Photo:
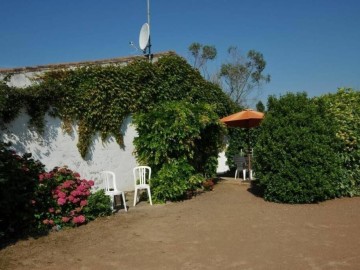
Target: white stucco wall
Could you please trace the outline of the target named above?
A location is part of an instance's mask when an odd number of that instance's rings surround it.
[[[18,153],[32,153],[33,158],[42,162],[48,171],[57,166],[68,166],[68,168],[79,173],[83,179],[92,180],[98,179],[99,173],[104,170],[109,170],[115,173],[118,187],[125,191],[130,191],[134,190],[134,186],[132,170],[137,164],[135,157],[133,153],[135,149],[133,141],[137,134],[135,128],[131,123],[131,117],[128,117],[121,128],[121,131],[124,135],[124,148],[122,149],[117,143],[113,137],[108,138],[106,142],[102,142],[99,136],[95,136],[90,150],[85,159],[81,157],[77,147],[78,138],[78,134],[75,126],[71,135],[64,133],[61,127],[61,119],[45,115],[46,127],[44,134],[41,135],[28,127],[29,116],[25,113],[21,113],[13,122],[7,126],[6,130],[0,130],[0,140],[12,143],[12,148]],[[229,169],[226,163],[226,158],[224,152],[219,154],[217,173],[225,172]]]
[[[12,75],[9,82],[8,83],[9,86],[16,87],[26,87],[31,85],[32,83],[31,78],[32,78],[38,74],[40,74],[40,72],[36,73],[30,72],[26,72],[28,73],[17,73]]]
[[[98,135],[94,137],[90,152],[84,160],[80,155],[77,148],[78,134],[75,126],[71,135],[66,134],[62,131],[60,119],[46,116],[46,130],[42,136],[28,127],[29,116],[23,113],[7,126],[6,130],[0,130],[0,139],[5,142],[11,141],[13,145],[12,148],[19,153],[32,153],[34,159],[41,161],[46,167],[47,170],[51,170],[56,166],[62,166],[67,165],[70,169],[79,173],[82,178],[96,180],[99,174],[103,170],[109,170],[115,172],[118,187],[125,191],[130,191],[134,189],[132,170],[137,164],[133,151],[135,150],[133,140],[137,134],[134,126],[131,125],[131,117],[128,118],[120,129],[124,135],[124,149],[121,149],[114,138],[109,138],[104,144]],[[32,79],[48,69],[38,71],[21,71],[13,73],[7,85],[18,87],[26,87],[32,84]],[[226,163],[226,158],[224,152],[219,154],[217,173],[225,172],[229,169]],[[4,78],[5,74],[0,74],[0,79]]]
[[[225,151],[224,151],[220,153],[219,152],[218,162],[217,173],[224,173],[230,170],[229,169],[229,168],[227,164],[226,165],[227,159],[225,155]]]
[[[81,157],[76,145],[78,141],[78,135],[75,126],[71,135],[64,133],[61,128],[61,123],[60,119],[46,116],[46,130],[42,136],[36,132],[28,128],[29,115],[23,113],[7,126],[7,130],[0,130],[0,139],[6,142],[10,141],[13,145],[12,148],[19,153],[23,153],[27,152],[32,153],[34,159],[40,160],[46,167],[47,170],[51,170],[56,166],[62,166],[67,165],[70,169],[80,173],[82,178],[96,180],[100,171],[105,170],[115,171],[118,187],[126,191],[134,190],[132,170],[137,164],[133,153],[134,149],[133,140],[137,133],[135,129],[131,124],[131,117],[127,118],[121,129],[124,135],[124,149],[121,149],[114,139],[110,137],[104,144],[98,135],[95,137],[90,152],[86,157],[85,160]]]

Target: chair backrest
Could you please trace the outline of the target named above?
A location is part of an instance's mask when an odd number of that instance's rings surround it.
[[[111,171],[103,171],[101,172],[102,186],[105,191],[117,191],[116,182],[115,173]]]
[[[242,169],[246,168],[246,158],[243,156],[235,155],[234,158],[234,162],[237,168],[238,169],[242,170]]]
[[[141,185],[148,184],[150,183],[151,175],[151,168],[148,166],[138,166],[133,169],[134,181],[135,185]]]

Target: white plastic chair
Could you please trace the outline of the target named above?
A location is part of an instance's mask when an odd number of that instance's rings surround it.
[[[122,197],[124,208],[127,213],[127,208],[125,199],[125,195],[123,191],[117,189],[116,184],[116,180],[115,173],[111,171],[103,171],[101,172],[102,186],[105,191],[105,194],[109,196],[110,196],[111,204],[111,208],[113,211],[115,202],[114,200],[114,196],[119,195],[123,196]]]
[[[246,161],[245,157],[237,155],[235,155],[234,158],[234,162],[236,166],[235,177],[235,181],[241,170],[243,173],[243,180],[246,180],[246,172],[247,170],[246,165]],[[250,177],[251,179],[251,174]]]
[[[152,205],[151,193],[150,189],[151,169],[149,166],[138,166],[133,169],[134,180],[135,186],[134,203],[134,207],[139,200],[138,195],[138,190],[145,189],[147,190],[150,203]]]

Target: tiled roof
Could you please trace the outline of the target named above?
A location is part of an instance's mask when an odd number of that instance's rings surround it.
[[[134,61],[138,59],[143,59],[148,56],[130,56],[126,57],[123,57],[90,61],[75,62],[67,63],[53,64],[34,66],[29,67],[7,68],[0,68],[0,73],[4,74],[11,73],[20,73],[33,72],[50,70],[57,69],[62,69],[66,68],[84,66],[88,65],[117,64],[126,64],[130,62]],[[153,54],[153,58],[158,58],[162,56],[169,55],[173,55],[176,53],[172,51],[168,51],[166,52],[162,52]]]

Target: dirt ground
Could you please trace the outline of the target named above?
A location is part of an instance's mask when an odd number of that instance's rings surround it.
[[[291,269],[312,270],[331,269],[360,269],[360,198],[344,198],[311,205],[285,205],[266,202],[249,191],[249,185],[230,179],[219,182],[211,192],[204,193],[190,200],[162,205],[151,206],[145,202],[141,202],[136,207],[132,207],[130,193],[128,199],[129,209],[127,213],[122,210],[110,217],[99,219],[79,228],[55,232],[41,238],[24,240],[0,250],[0,269],[128,269]]]

